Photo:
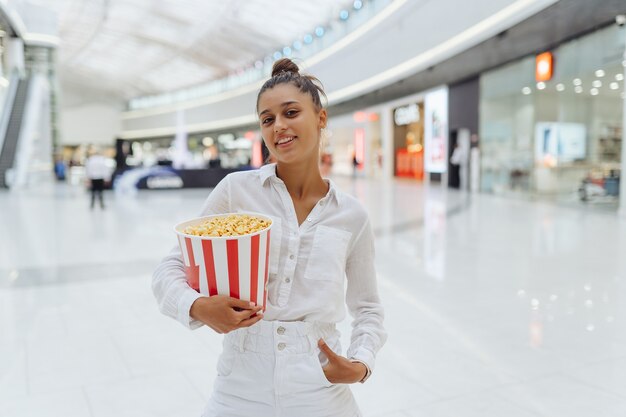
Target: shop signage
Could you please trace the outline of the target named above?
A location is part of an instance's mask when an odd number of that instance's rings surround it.
[[[425,171],[435,173],[443,173],[447,171],[448,118],[448,89],[444,87],[426,94],[424,104],[425,125],[424,136],[424,152]]]
[[[148,189],[169,189],[182,188],[184,184],[182,180],[179,176],[175,175],[168,175],[166,176],[153,176],[147,178],[146,185]]]
[[[417,104],[413,104],[406,106],[397,108],[394,112],[394,120],[396,125],[399,126],[406,125],[411,123],[418,122],[420,118],[419,112]]]
[[[552,78],[553,72],[553,54],[550,52],[546,52],[536,56],[536,82],[544,82],[548,81]]]

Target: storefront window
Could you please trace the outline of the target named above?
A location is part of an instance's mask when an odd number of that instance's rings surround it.
[[[424,135],[425,131],[424,122],[424,104],[421,102],[398,107],[393,110],[394,130],[395,172],[395,176],[413,178],[420,180],[424,179]]]
[[[625,45],[623,31],[616,27],[610,27],[562,45],[553,51],[555,72],[550,80],[542,83],[535,82],[535,57],[531,56],[483,75],[481,81],[480,127],[481,137],[481,188],[485,191],[500,193],[518,192],[553,196],[560,199],[577,200],[584,181],[594,181],[604,190],[599,193],[606,197],[616,197],[616,188],[608,185],[619,175],[624,97],[624,68],[622,62]]]

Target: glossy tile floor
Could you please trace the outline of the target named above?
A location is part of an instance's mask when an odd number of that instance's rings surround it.
[[[365,417],[626,417],[626,224],[612,213],[480,195],[471,196],[403,181],[385,183],[337,178],[341,188],[357,196],[368,208],[377,234],[377,264],[390,339],[378,356],[376,371],[368,383],[353,387]],[[86,191],[77,187],[45,185],[19,193],[0,192],[0,417],[172,417],[199,416],[210,391],[221,338],[205,328],[191,332],[158,312],[149,287],[152,269],[175,242],[171,225],[197,214],[208,190],[142,192],[135,196],[106,195],[107,210],[89,210]],[[348,322],[340,324],[347,339]]]

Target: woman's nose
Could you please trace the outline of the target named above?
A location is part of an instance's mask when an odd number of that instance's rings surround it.
[[[275,132],[279,132],[285,129],[286,127],[286,125],[281,117],[277,117],[274,122],[274,128]]]

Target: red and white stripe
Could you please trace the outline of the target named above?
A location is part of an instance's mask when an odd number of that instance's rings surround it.
[[[266,306],[266,288],[269,270],[269,259],[270,229],[255,235],[238,237],[231,239],[203,239],[199,237],[194,237],[178,235],[179,242],[187,272],[188,281],[190,286],[205,295],[226,295],[240,299],[254,302],[259,305],[263,304],[263,311]],[[193,273],[194,268],[199,268],[198,274]],[[197,274],[198,282],[194,282]]]

